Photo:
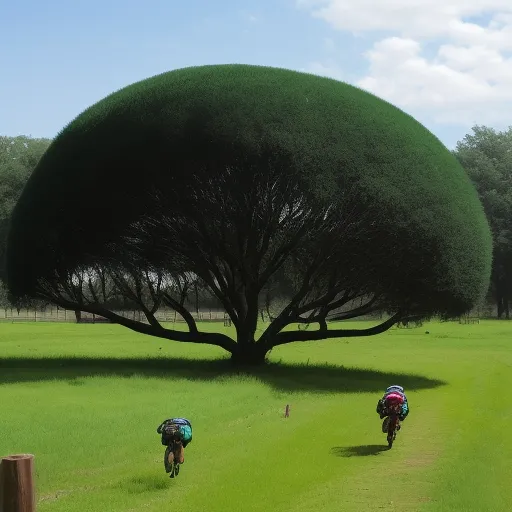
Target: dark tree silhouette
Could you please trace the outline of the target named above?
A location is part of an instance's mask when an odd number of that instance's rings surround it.
[[[48,147],[51,141],[47,139],[36,139],[24,136],[9,137],[0,135],[0,280],[5,279],[4,257],[10,214],[29,176],[35,167],[38,161]]]
[[[452,154],[428,130],[402,111],[370,94],[331,79],[281,69],[242,65],[223,65],[182,69],[148,79],[116,92],[85,111],[59,134],[34,171],[13,213],[8,249],[8,283],[14,297],[37,296],[64,307],[98,314],[138,332],[179,341],[214,344],[230,352],[236,362],[262,362],[270,348],[289,342],[378,334],[406,315],[458,315],[472,307],[487,290],[491,261],[491,236],[477,193]],[[221,302],[236,329],[236,337],[201,332],[180,297],[180,289],[198,281]],[[286,290],[287,301],[257,340],[255,335],[263,291],[271,285]],[[328,329],[327,320],[351,318],[379,311],[390,316],[372,329]],[[108,308],[109,290],[136,303],[145,314],[146,323],[123,318]],[[175,309],[187,322],[188,332],[170,329],[160,324],[154,314],[163,303]],[[298,322],[317,323],[318,330],[294,330]]]

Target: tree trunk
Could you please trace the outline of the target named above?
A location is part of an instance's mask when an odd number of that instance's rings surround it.
[[[198,320],[199,318],[199,294],[197,280],[194,284],[195,290],[195,307],[197,315]]]
[[[261,365],[265,363],[268,350],[263,345],[256,342],[249,343],[237,343],[237,348],[231,353],[231,362],[238,366],[252,366]]]
[[[80,310],[76,310],[74,311],[76,319],[76,323],[80,323],[81,321],[81,316],[82,312]]]
[[[504,295],[503,295],[499,281],[498,280],[495,284],[495,294],[494,292],[497,309],[497,319],[501,319],[504,312]]]
[[[240,306],[238,322],[233,322],[235,326],[237,339],[236,348],[232,353],[231,359],[233,363],[240,364],[247,364],[251,365],[264,363],[266,354],[269,350],[262,348],[264,344],[255,342],[255,336],[259,317],[258,290],[248,288],[240,298]]]
[[[256,342],[255,337],[256,325],[255,327],[248,317],[241,325],[239,324],[236,329],[237,333],[237,337],[236,350],[232,352],[231,361],[237,364],[260,364],[264,363],[267,351],[262,348],[263,344]]]

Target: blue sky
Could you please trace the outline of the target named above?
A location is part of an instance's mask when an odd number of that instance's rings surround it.
[[[0,10],[0,135],[26,134],[36,137],[51,137],[83,110],[113,91],[131,83],[162,72],[186,66],[219,63],[243,63],[260,64],[325,73],[355,84],[367,74],[370,64],[363,54],[377,41],[383,37],[382,30],[354,33],[349,30],[340,30],[327,20],[315,15],[311,6],[300,6],[296,0],[262,0],[258,3],[228,0],[217,2],[202,0],[177,1],[147,0],[143,3],[130,0],[46,0],[20,0],[3,4]],[[398,105],[414,115],[450,147],[468,131],[471,123],[440,122],[419,108]]]

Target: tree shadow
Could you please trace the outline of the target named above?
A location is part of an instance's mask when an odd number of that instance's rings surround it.
[[[384,451],[390,450],[387,445],[357,445],[359,446],[341,447],[335,447],[331,448],[330,453],[335,456],[344,457],[365,456],[378,455]]]
[[[128,378],[133,376],[154,377],[172,380],[183,379],[194,381],[210,381],[241,377],[251,377],[260,380],[276,390],[285,392],[306,391],[322,393],[337,392],[380,392],[392,383],[398,383],[409,390],[430,389],[445,385],[444,381],[429,378],[425,376],[346,367],[326,364],[317,365],[276,363],[269,363],[263,366],[240,369],[233,366],[228,359],[200,360],[181,358],[103,358],[79,357],[27,358],[8,357],[0,359],[0,384],[54,380],[68,381],[72,385],[79,385],[84,383],[76,379],[93,376],[115,376]]]

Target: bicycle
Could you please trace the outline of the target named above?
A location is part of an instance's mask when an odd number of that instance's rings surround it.
[[[183,438],[178,425],[169,422],[165,422],[157,428],[157,433],[162,435],[162,444],[166,447],[164,455],[164,466],[166,473],[170,473],[170,478],[173,478],[179,474],[181,462],[183,459]]]
[[[174,477],[179,475],[181,463],[179,461],[180,458],[178,454],[183,449],[182,442],[174,439],[167,445],[164,455],[164,465],[166,473],[170,473],[170,478],[174,478]]]
[[[399,417],[401,412],[401,406],[394,406],[388,410],[387,427],[386,429],[388,446],[390,450],[391,449],[396,438],[397,432],[401,428],[400,421]]]

